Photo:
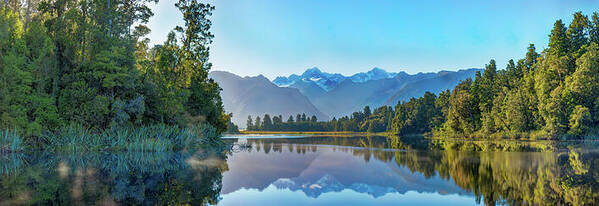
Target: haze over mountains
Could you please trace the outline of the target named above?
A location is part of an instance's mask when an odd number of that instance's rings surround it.
[[[242,77],[226,72],[215,71],[210,73],[210,77],[216,80],[223,89],[222,95],[226,111],[234,113],[233,122],[241,127],[245,126],[248,114],[253,116],[266,114],[283,115],[283,120],[287,120],[288,116],[303,113],[309,116],[316,115],[319,120],[328,120],[333,117],[339,118],[360,110],[367,105],[373,108],[385,105],[394,106],[399,101],[406,101],[413,97],[420,97],[427,91],[435,93],[454,88],[461,80],[474,77],[477,71],[483,71],[479,69],[467,69],[455,71],[444,71],[433,73],[408,74],[404,72],[394,73],[376,67],[369,71],[347,76],[324,72],[315,67],[307,70],[301,75],[293,74],[287,77],[277,77],[271,82],[261,75],[256,77]]]
[[[299,113],[305,113],[310,116],[315,115],[320,120],[328,120],[329,117],[316,108],[299,90],[292,88],[279,87],[272,83],[265,77],[261,75],[254,77],[240,77],[232,73],[220,71],[210,72],[209,77],[215,80],[222,87],[221,95],[226,113],[233,113],[232,122],[244,128],[249,114],[254,118],[265,114],[278,115],[283,115],[285,121],[290,115],[294,116]]]

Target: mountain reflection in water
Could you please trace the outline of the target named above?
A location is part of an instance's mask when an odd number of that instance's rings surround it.
[[[188,204],[197,205],[392,205],[400,204],[453,205],[501,205],[596,205],[599,198],[599,153],[597,142],[577,142],[567,143],[545,142],[518,142],[430,141],[417,138],[361,137],[305,137],[307,138],[229,139],[225,141],[235,145],[231,151],[205,151],[170,153],[77,154],[63,155],[39,153],[11,154],[0,154],[0,205],[27,204],[89,205],[96,204],[108,205],[123,204],[164,205]]]

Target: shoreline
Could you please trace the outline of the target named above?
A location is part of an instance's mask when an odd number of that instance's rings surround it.
[[[251,131],[243,130],[236,134],[229,134],[232,135],[259,135],[257,134],[273,135],[280,134],[297,135],[330,136],[379,136],[395,137],[399,136],[388,132],[379,132],[375,133],[369,132],[336,131]],[[444,140],[467,141],[485,141],[489,142],[500,141],[510,141],[531,142],[542,141],[565,142],[592,141],[599,141],[599,139],[594,138],[588,139],[568,139],[558,138],[554,139],[546,138],[482,138],[456,137],[451,137],[433,136],[429,133],[425,133],[423,134],[411,134],[401,136],[403,137],[421,137],[428,140]]]

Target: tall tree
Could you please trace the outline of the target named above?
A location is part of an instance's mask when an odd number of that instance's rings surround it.
[[[248,115],[248,118],[246,122],[246,129],[249,130],[253,130],[253,126],[254,128],[252,121],[253,121],[251,115]]]
[[[533,67],[537,62],[538,57],[539,59],[539,55],[536,51],[535,45],[530,43],[527,49],[524,66],[526,66],[526,72],[524,73],[529,73],[533,71]]]
[[[563,24],[561,20],[557,20],[554,24],[554,26],[549,36],[549,53],[554,55],[561,56],[566,54],[570,45],[569,40],[566,34],[566,28],[564,24]]]
[[[593,14],[591,18],[591,22],[589,24],[590,29],[589,30],[589,40],[594,43],[599,44],[599,13],[595,12],[593,12]]]
[[[587,44],[588,40],[587,33],[588,35],[589,22],[588,18],[580,12],[573,13],[573,19],[567,31],[566,35],[570,43],[569,48],[569,52],[575,52],[579,50],[583,45]]]
[[[262,128],[267,131],[272,129],[273,125],[273,122],[269,114],[265,114],[263,118]]]

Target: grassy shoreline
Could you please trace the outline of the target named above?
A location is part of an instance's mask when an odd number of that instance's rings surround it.
[[[24,136],[17,131],[8,129],[0,131],[0,153],[14,153],[30,151],[71,152],[111,152],[124,151],[147,152],[184,151],[208,147],[220,147],[225,145],[220,138],[221,134],[218,133],[214,127],[208,124],[204,124],[188,127],[169,126],[169,125],[158,124],[133,128],[126,127],[120,128],[113,128],[101,131],[92,131],[79,126],[74,126],[64,127],[52,132],[46,132],[39,136]]]

